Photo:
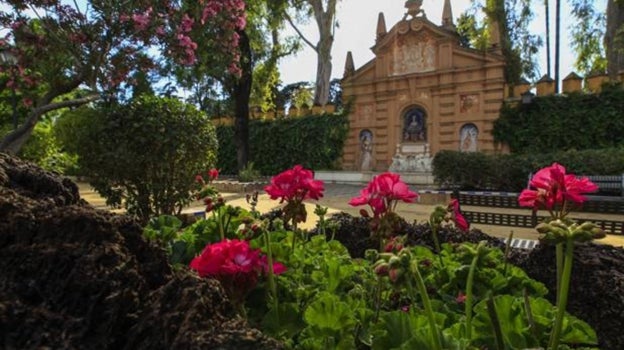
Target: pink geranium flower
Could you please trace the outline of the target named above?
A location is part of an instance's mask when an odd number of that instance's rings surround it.
[[[269,194],[271,199],[279,199],[282,201],[294,201],[292,200],[302,201],[306,199],[313,199],[318,200],[323,196],[324,184],[321,180],[315,180],[312,171],[305,169],[300,165],[297,165],[293,168],[285,171],[275,176],[271,180],[271,184],[265,187],[265,191]]]
[[[213,181],[217,179],[219,175],[219,170],[215,168],[213,168],[208,171],[208,174],[210,181]]]
[[[260,256],[260,249],[252,249],[247,241],[234,239],[207,245],[199,256],[195,257],[190,264],[190,268],[198,273],[200,277],[213,278],[219,280],[230,297],[234,300],[238,300],[245,296],[248,292],[256,286],[260,275],[268,272],[268,265],[266,256]],[[281,274],[287,270],[281,263],[273,263],[274,274]]]
[[[324,186],[323,181],[315,180],[312,171],[304,168],[300,165],[296,166],[281,173],[275,176],[271,180],[271,184],[265,187],[265,190],[272,200],[280,199],[280,203],[285,201],[288,203],[284,209],[286,221],[292,219],[294,223],[305,222],[307,217],[307,213],[303,204],[304,199],[311,199],[318,200],[323,196]]]
[[[418,193],[410,191],[408,186],[400,179],[400,175],[391,172],[387,172],[374,177],[369,183],[366,188],[362,189],[359,196],[352,198],[348,203],[353,206],[369,205],[376,217],[382,216],[393,209],[399,201],[410,203],[414,202],[418,197]]]
[[[530,181],[530,187],[535,189],[526,189],[522,191],[518,199],[520,205],[537,209],[541,207],[551,211],[556,207],[562,207],[566,201],[570,201],[580,205],[586,200],[585,193],[595,192],[599,188],[586,177],[578,178],[571,174],[566,174],[563,166],[555,162],[550,166],[539,170]]]
[[[460,210],[460,205],[458,199],[452,199],[448,206],[448,210],[451,214],[451,219],[455,224],[458,229],[464,232],[468,232],[470,225],[463,215]]]

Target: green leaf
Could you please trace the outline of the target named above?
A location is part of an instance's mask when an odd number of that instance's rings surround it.
[[[346,303],[341,301],[338,296],[325,292],[321,292],[314,301],[311,302],[304,312],[304,321],[310,326],[315,327],[323,333],[329,335],[335,334],[332,332],[339,332],[346,328],[352,327],[355,323],[352,312]]]

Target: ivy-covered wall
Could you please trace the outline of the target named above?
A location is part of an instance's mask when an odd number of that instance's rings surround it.
[[[327,114],[267,121],[255,120],[250,121],[250,159],[254,164],[254,168],[258,170],[264,175],[274,175],[297,164],[316,170],[338,168],[348,130],[348,119],[345,113]],[[232,126],[218,126],[217,131],[219,142],[218,167],[224,174],[236,174],[236,148],[234,142],[234,131]]]
[[[531,104],[519,104],[515,106],[505,105],[501,111],[500,118],[495,122],[493,132],[495,141],[507,144],[512,153],[539,153],[570,150],[597,149],[624,146],[624,90],[619,86],[605,86],[600,94],[594,94],[574,93],[567,96],[554,96],[536,97]]]

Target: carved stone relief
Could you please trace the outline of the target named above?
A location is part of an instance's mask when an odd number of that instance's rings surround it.
[[[479,103],[480,103],[478,94],[462,94],[464,95],[460,95],[460,113],[478,112],[479,110]]]
[[[404,36],[398,39],[394,48],[391,66],[391,75],[403,75],[413,73],[429,72],[436,69],[437,46],[434,39],[426,35],[421,35],[412,37]]]

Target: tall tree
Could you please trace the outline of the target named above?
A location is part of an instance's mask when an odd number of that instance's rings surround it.
[[[319,41],[315,44],[304,35],[291,16],[287,17],[288,21],[293,28],[304,42],[316,52],[317,58],[317,66],[315,86],[314,105],[324,105],[328,103],[330,95],[330,84],[332,69],[332,62],[331,51],[333,46],[335,30],[337,26],[336,15],[336,8],[338,0],[291,0],[294,9],[298,11],[299,18],[306,18],[313,17],[317,25],[319,34]]]
[[[192,65],[196,62],[195,50],[197,45],[187,34],[196,26],[210,28],[215,34],[205,45],[211,45],[215,56],[223,57],[218,62],[230,61],[236,66],[236,57],[230,55],[231,47],[222,43],[232,44],[235,32],[244,26],[244,14],[236,0],[203,0],[201,11],[190,12],[177,1],[171,0],[156,1],[142,0],[111,1],[91,0],[82,2],[55,0],[11,0],[2,2],[0,14],[0,24],[9,29],[4,39],[0,41],[0,50],[8,52],[17,58],[16,66],[4,61],[1,67],[3,73],[15,68],[18,74],[8,74],[2,83],[5,88],[26,89],[35,85],[39,87],[32,96],[23,96],[33,101],[25,121],[19,128],[5,136],[0,143],[0,151],[17,153],[43,114],[56,109],[84,104],[119,92],[128,87],[129,75],[136,71],[155,69],[158,65],[157,59],[146,54],[152,50],[159,49],[168,56],[174,57],[178,64]],[[65,99],[66,94],[85,86],[85,94]]]
[[[537,77],[537,71],[536,55],[542,43],[541,38],[530,32],[528,27],[533,17],[530,0],[473,0],[470,8],[460,16],[458,23],[458,31],[464,42],[477,49],[487,50],[489,42],[489,29],[498,29],[498,36],[500,40],[500,50],[506,61],[505,72],[505,79],[510,86],[517,84],[522,76],[532,80]],[[480,12],[485,13],[485,18],[481,18]]]
[[[624,13],[624,2],[619,0],[608,0],[606,15],[606,30],[605,41],[607,60],[607,71],[611,80],[616,80],[618,75],[624,68],[624,39],[623,35]]]
[[[546,42],[546,49],[547,65],[546,69],[547,73],[546,72],[547,76],[551,76],[551,58],[550,47],[551,49],[550,42],[550,19],[549,2],[548,0],[544,0],[545,14],[545,26],[546,34],[545,32]]]
[[[561,0],[555,0],[555,7],[556,5],[555,12],[555,68],[554,66],[555,93],[559,93],[560,73],[560,54],[561,36],[560,32],[561,12]]]
[[[576,59],[574,65],[576,69],[586,76],[594,72],[605,72],[607,69],[606,64],[607,60],[603,43],[604,38],[607,43],[608,39],[605,37],[606,21],[605,13],[597,11],[593,0],[571,0],[570,5],[572,6],[573,24],[571,27],[572,40],[571,45],[576,54]]]
[[[280,40],[279,32],[285,24],[284,20],[287,7],[287,0],[274,0],[270,1],[256,0],[247,0],[242,6],[246,14],[245,23],[245,28],[238,30],[233,38],[236,44],[232,52],[239,64],[233,65],[226,69],[221,65],[214,65],[212,61],[214,55],[209,46],[203,46],[204,42],[212,37],[213,33],[200,28],[189,33],[194,42],[198,42],[197,55],[199,64],[187,68],[176,65],[172,65],[181,86],[194,91],[196,96],[214,96],[216,92],[221,94],[229,104],[229,112],[234,113],[234,140],[237,150],[237,164],[239,172],[247,165],[249,158],[249,106],[254,82],[254,68],[261,63],[269,71],[268,76],[276,74],[278,59],[291,52],[294,46],[292,40]],[[189,8],[197,7],[199,2],[190,0],[186,3]],[[243,2],[240,0],[228,0],[233,1]]]

